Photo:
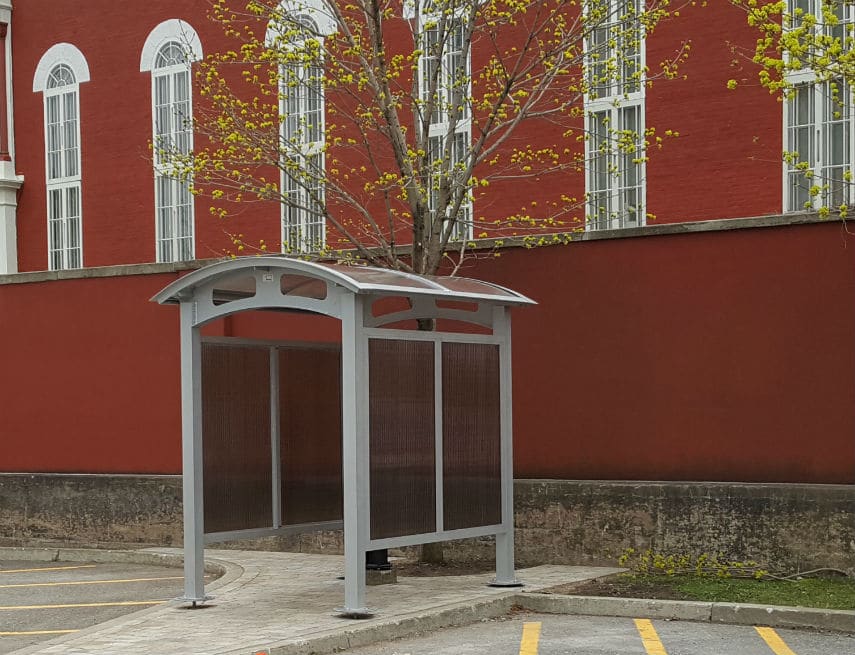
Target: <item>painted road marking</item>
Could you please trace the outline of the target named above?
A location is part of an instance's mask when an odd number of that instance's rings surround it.
[[[643,644],[648,655],[667,655],[667,653],[651,621],[647,619],[635,619],[635,624],[641,636]]]
[[[76,628],[71,630],[47,630],[31,631],[9,632],[0,632],[0,636],[17,636],[38,635],[67,634],[79,632]]]
[[[768,627],[755,627],[756,630],[772,651],[777,655],[796,655],[773,629]]]
[[[541,626],[541,622],[525,622],[523,625],[523,632],[519,651],[519,655],[537,655],[538,651],[538,645]]]
[[[82,603],[60,604],[31,605],[9,606],[0,606],[0,611],[7,610],[21,610],[44,609],[71,608],[102,607],[128,606],[151,605],[157,605],[166,602],[165,600],[153,600],[151,601],[127,601],[105,602]]]
[[[30,568],[20,569],[0,570],[0,574],[7,574],[31,572],[53,571],[57,571],[88,568],[94,568],[98,565],[93,564],[91,565],[80,565],[70,566],[52,567]]]
[[[55,586],[78,585],[109,584],[130,583],[156,581],[175,580],[184,580],[183,576],[172,576],[168,577],[161,577],[111,580],[75,581],[48,583],[29,583],[0,585],[0,589],[7,588],[51,587]]]

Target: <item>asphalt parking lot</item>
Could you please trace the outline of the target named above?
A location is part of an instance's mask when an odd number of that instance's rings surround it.
[[[351,655],[670,655],[855,655],[855,635],[836,634],[746,626],[716,625],[701,623],[622,618],[527,614],[522,613],[503,620],[492,620],[466,627],[441,631],[419,638],[395,641],[347,651]]]
[[[85,628],[128,613],[155,606],[183,594],[182,569],[129,564],[64,562],[0,561],[0,655],[66,634],[71,634]]]

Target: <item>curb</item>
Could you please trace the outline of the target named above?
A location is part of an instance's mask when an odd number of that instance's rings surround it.
[[[517,594],[514,600],[521,608],[531,611],[544,613],[680,620],[739,625],[758,625],[785,628],[810,628],[855,634],[855,611],[814,609],[810,608],[731,603],[581,596],[565,596],[533,592]]]
[[[118,563],[136,564],[177,568],[183,568],[183,555],[159,552],[156,548],[147,548],[139,550],[120,550],[76,548],[0,547],[0,558],[12,560],[42,562],[57,562],[62,561],[75,562]],[[206,589],[214,590],[232,582],[241,576],[244,571],[238,564],[223,560],[206,558],[204,569],[205,573],[218,576],[216,580],[206,584]]]
[[[785,628],[819,629],[855,634],[855,611],[827,610],[727,603],[579,596],[564,596],[533,592],[517,592],[472,603],[460,603],[432,613],[424,613],[385,623],[374,624],[341,631],[312,634],[287,642],[257,645],[250,652],[268,655],[321,655],[408,637],[445,628],[458,627],[506,615],[516,608],[540,613],[677,620],[740,625],[757,625]],[[228,651],[229,655],[247,655],[247,648]]]
[[[308,634],[301,638],[282,643],[266,645],[251,652],[269,655],[316,655],[346,651],[353,648],[368,646],[381,642],[417,636],[421,634],[447,628],[464,626],[481,621],[500,617],[508,614],[516,605],[516,597],[512,594],[481,600],[474,603],[468,602],[455,604],[434,612],[417,614],[392,621],[344,630],[330,631],[314,634]],[[242,648],[227,652],[231,655],[246,654],[247,650]]]

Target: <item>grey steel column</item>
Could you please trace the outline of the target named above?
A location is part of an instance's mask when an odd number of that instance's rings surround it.
[[[362,300],[358,295],[349,294],[342,297],[342,373],[343,505],[345,563],[345,601],[341,613],[350,616],[364,616],[370,613],[365,606],[365,557],[368,531],[367,426],[367,357],[364,332]]]
[[[184,575],[185,590],[183,599],[195,605],[206,600],[204,589],[204,538],[202,420],[201,383],[201,341],[198,327],[194,327],[195,315],[195,301],[183,301],[180,305],[181,394],[182,412],[183,509],[184,535]]]
[[[272,482],[271,486],[272,492],[272,526],[277,529],[282,527],[282,490],[281,457],[280,412],[280,385],[279,352],[278,347],[272,346],[269,349],[270,403],[270,419]]]
[[[510,310],[505,307],[496,307],[493,312],[493,334],[499,338],[500,417],[501,469],[501,502],[502,532],[496,535],[496,578],[492,584],[496,586],[521,586],[515,577],[514,566],[513,460],[512,421],[512,371]]]

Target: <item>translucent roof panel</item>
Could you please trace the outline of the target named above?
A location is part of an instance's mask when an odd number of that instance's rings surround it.
[[[463,294],[474,293],[486,295],[494,295],[498,297],[518,296],[519,294],[503,287],[471,278],[455,277],[431,277],[430,279],[439,284],[445,289],[456,294]]]
[[[405,287],[419,289],[435,290],[443,288],[434,283],[427,277],[422,277],[390,269],[383,269],[374,267],[320,264],[329,269],[337,271],[359,282],[364,285],[379,286]]]
[[[282,283],[282,293],[319,298],[325,297],[319,286],[323,284],[338,286],[356,294],[373,295],[425,295],[448,299],[479,300],[508,305],[535,304],[529,298],[500,286],[468,278],[422,276],[400,271],[355,265],[329,264],[309,262],[285,256],[244,257],[217,262],[183,276],[163,289],[151,300],[160,303],[175,303],[192,296],[200,286],[213,283],[218,290],[229,291],[234,297],[242,292],[250,296],[255,291],[249,278],[259,271],[276,276],[296,276],[318,280],[318,284],[305,284],[302,280],[292,288],[290,283]]]

